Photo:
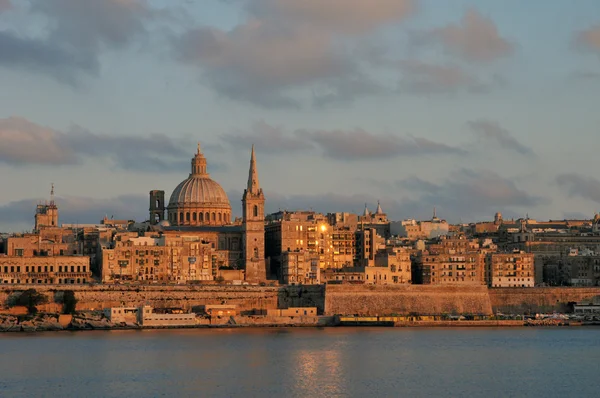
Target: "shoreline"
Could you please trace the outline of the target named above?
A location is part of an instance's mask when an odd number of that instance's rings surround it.
[[[137,325],[125,326],[91,327],[74,327],[70,325],[66,327],[42,327],[38,328],[22,327],[18,325],[10,329],[0,330],[0,334],[58,332],[114,331],[175,330],[204,329],[279,329],[302,328],[325,328],[348,329],[375,328],[403,329],[414,328],[420,329],[443,328],[520,328],[564,328],[600,326],[600,322],[566,322],[558,324],[531,324],[521,321],[411,321],[407,322],[398,322],[392,325],[382,324],[355,324],[351,325],[331,324],[299,323],[231,324],[207,324],[172,326],[141,326]]]

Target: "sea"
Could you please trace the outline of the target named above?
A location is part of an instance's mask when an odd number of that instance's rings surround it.
[[[499,328],[340,328],[266,328],[49,332],[0,334],[0,397],[365,397],[600,397],[600,327]]]

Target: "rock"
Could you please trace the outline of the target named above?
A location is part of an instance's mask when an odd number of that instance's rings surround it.
[[[37,330],[37,328],[33,321],[24,321],[20,323],[21,329],[26,332],[33,332]]]

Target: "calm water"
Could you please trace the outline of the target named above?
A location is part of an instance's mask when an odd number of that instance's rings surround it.
[[[355,329],[288,329],[68,332],[31,334],[0,334],[0,396],[130,397],[189,396],[253,397],[257,396],[298,397],[323,396],[365,397],[472,396],[499,397],[600,397],[600,328],[438,329],[393,329],[383,328]]]

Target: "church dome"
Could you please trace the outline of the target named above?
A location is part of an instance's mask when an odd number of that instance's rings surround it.
[[[229,200],[223,188],[217,182],[206,176],[196,176],[192,175],[183,181],[176,187],[171,196],[169,202],[169,206],[200,204],[204,205],[209,204],[230,206]]]
[[[168,221],[175,226],[213,226],[230,224],[231,214],[231,208],[229,200],[225,191],[216,181],[212,180],[206,170],[206,160],[198,144],[198,150],[191,163],[191,172],[188,178],[181,182],[172,192],[167,209],[168,213]]]

